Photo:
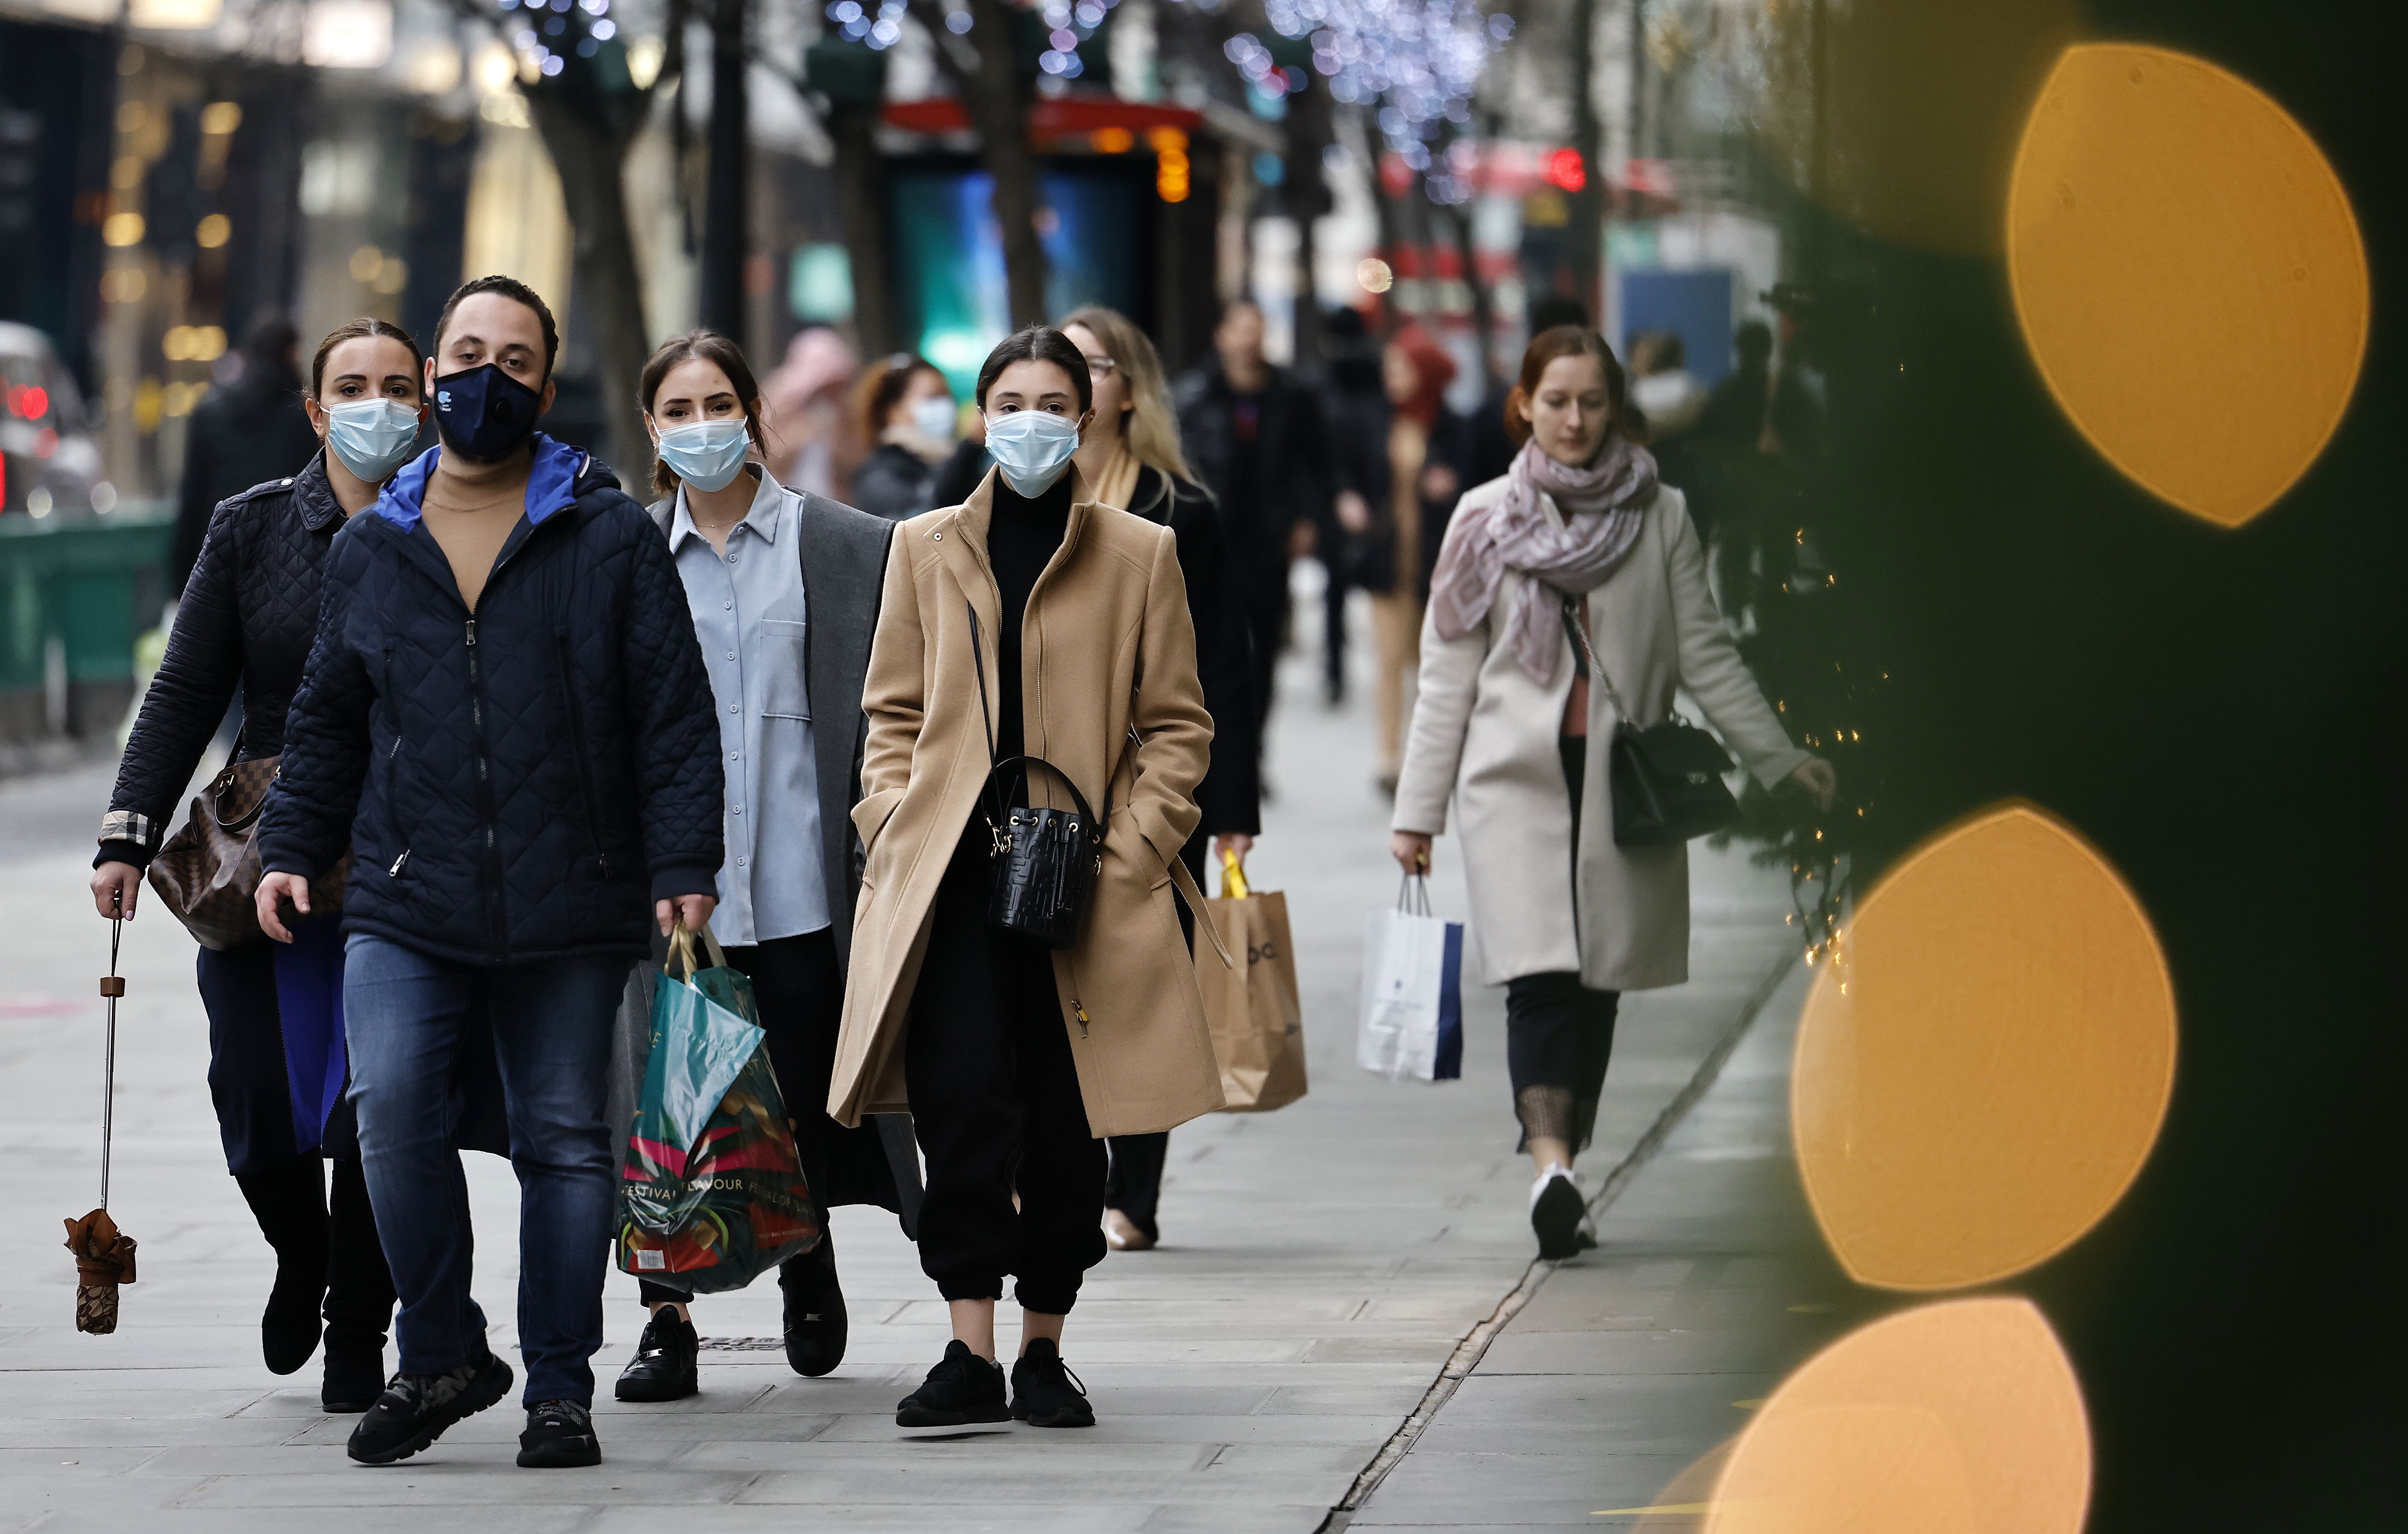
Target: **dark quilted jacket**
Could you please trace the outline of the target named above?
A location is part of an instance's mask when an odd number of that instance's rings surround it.
[[[261,484],[222,502],[211,516],[201,551],[179,606],[163,663],[147,693],[124,754],[101,831],[99,861],[119,860],[146,867],[179,812],[180,799],[239,685],[247,712],[240,751],[246,760],[280,753],[286,714],[310,649],[319,610],[321,565],[344,518],[319,456],[295,476]]]
[[[494,964],[642,949],[652,899],[713,892],[722,853],[723,772],[710,688],[666,540],[607,469],[578,451],[538,433],[525,516],[505,543],[472,619],[443,553],[419,518],[421,498],[439,448],[411,463],[334,541],[314,649],[287,724],[283,767],[263,819],[262,859],[266,870],[317,875],[352,844],[358,856],[346,901],[346,930],[367,931],[443,959]]]

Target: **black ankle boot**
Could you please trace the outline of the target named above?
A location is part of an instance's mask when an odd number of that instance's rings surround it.
[[[330,1414],[360,1414],[371,1410],[385,1388],[382,1348],[366,1354],[337,1348],[330,1340],[324,1353],[321,1407]]]
[[[324,1302],[322,1407],[330,1413],[364,1413],[372,1406],[385,1386],[384,1349],[396,1300],[358,1161],[338,1159],[333,1164],[329,1200],[330,1250],[328,1287]]]
[[[316,1350],[321,1333],[321,1309],[326,1293],[329,1258],[329,1224],[320,1158],[310,1154],[237,1175],[237,1182],[263,1233],[278,1256],[277,1276],[262,1318],[262,1351],[268,1371],[279,1375],[294,1373],[306,1364]]]
[[[783,1296],[783,1337],[790,1368],[807,1377],[822,1377],[839,1366],[848,1343],[849,1319],[833,1257],[832,1235],[824,1233],[820,1244],[810,1253],[781,1265],[780,1282]]]

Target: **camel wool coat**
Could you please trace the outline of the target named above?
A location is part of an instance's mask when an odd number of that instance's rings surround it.
[[[1081,940],[1053,956],[1059,998],[1090,1128],[1096,1137],[1160,1131],[1223,1106],[1220,1074],[1192,963],[1172,901],[1173,876],[1199,912],[1203,904],[1177,855],[1199,819],[1193,793],[1207,770],[1212,728],[1197,679],[1194,633],[1170,530],[1092,501],[1077,482],[1063,542],[1033,586],[1022,629],[1025,749],[1067,772],[1096,812],[1111,798],[1102,862]],[[949,861],[977,806],[991,761],[974,652],[984,659],[988,700],[1000,700],[995,641],[1001,598],[985,552],[995,476],[991,473],[964,504],[925,513],[897,527],[864,692],[867,727],[855,825],[867,851],[828,1113],[848,1126],[866,1113],[907,1111],[903,1045],[912,992],[923,964],[945,961],[926,949],[933,901]],[[1039,772],[1028,776],[1033,803],[1075,808],[1057,780]]]
[[[1812,754],[1796,747],[1739,655],[1709,591],[1703,553],[1679,490],[1665,486],[1646,510],[1641,537],[1627,558],[1585,601],[1591,643],[1611,687],[1590,686],[1583,807],[1577,853],[1558,742],[1575,676],[1570,638],[1556,622],[1557,659],[1550,683],[1536,683],[1504,644],[1505,623],[1526,577],[1509,567],[1487,619],[1457,640],[1444,640],[1426,618],[1416,701],[1391,827],[1435,835],[1446,830],[1451,799],[1471,900],[1470,930],[1484,978],[1493,985],[1537,973],[1578,972],[1584,987],[1619,991],[1670,987],[1687,979],[1689,900],[1686,847],[1623,847],[1613,842],[1608,746],[1619,723],[1618,695],[1641,729],[1663,721],[1684,687],[1743,767],[1768,788],[1780,783]],[[1452,543],[1465,526],[1463,512],[1500,501],[1510,481],[1503,476],[1465,491],[1447,536]]]

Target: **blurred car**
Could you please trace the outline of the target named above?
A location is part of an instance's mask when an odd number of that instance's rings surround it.
[[[55,511],[110,511],[117,505],[116,490],[100,477],[101,455],[89,432],[83,402],[76,383],[42,332],[20,323],[0,321],[0,513],[46,517]]]

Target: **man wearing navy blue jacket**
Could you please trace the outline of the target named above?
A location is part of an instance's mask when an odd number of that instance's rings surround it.
[[[353,1459],[386,1464],[422,1451],[452,1423],[500,1399],[513,1374],[485,1345],[486,1321],[470,1296],[473,1239],[458,1153],[446,1149],[461,1040],[490,1025],[503,1078],[522,1205],[519,1338],[527,1378],[521,1466],[594,1465],[601,1456],[589,1414],[616,1177],[615,1142],[604,1110],[612,1016],[649,928],[707,921],[723,855],[723,768],[711,691],[680,580],[662,534],[605,466],[533,429],[552,400],[558,331],[540,297],[509,277],[481,277],[462,286],[443,310],[426,368],[441,444],[404,468],[328,551],[317,639],[286,727],[280,774],[262,820],[262,929],[289,942],[279,902],[308,914],[308,881],[355,855],[344,901],[346,1031],[366,1178],[400,1299],[400,1370],[348,1443]]]

